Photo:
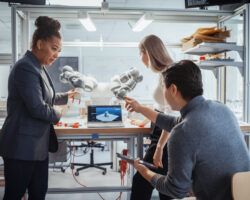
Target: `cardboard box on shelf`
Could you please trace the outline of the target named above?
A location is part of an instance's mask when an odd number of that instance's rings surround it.
[[[205,28],[200,28],[198,29],[190,36],[182,38],[181,43],[182,41],[182,50],[185,51],[193,47],[194,47],[200,43],[205,42],[226,42],[226,38],[229,37],[230,37],[230,32],[231,31],[220,28],[214,27],[209,27]]]
[[[193,38],[188,41],[182,44],[182,51],[185,51],[191,48],[196,46],[197,44],[201,43],[201,40],[198,40],[194,38]]]

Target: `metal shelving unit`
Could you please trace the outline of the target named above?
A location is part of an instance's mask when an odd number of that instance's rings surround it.
[[[196,62],[196,63],[200,68],[205,69],[214,69],[219,67],[228,66],[233,66],[237,67],[241,69],[243,68],[243,62],[228,61],[222,60],[223,61],[215,60],[207,60],[203,61]]]
[[[239,46],[235,44],[237,43],[212,43],[204,42],[202,43],[201,43],[192,48],[188,49],[189,50],[184,51],[184,53],[194,55],[214,54],[221,53],[229,51],[238,51],[239,53],[243,52],[243,46]]]
[[[196,55],[215,54],[222,53],[230,51],[237,51],[241,57],[242,59],[243,53],[243,46],[236,45],[236,43],[212,43],[204,42],[197,45],[196,46],[185,51],[184,52],[184,53],[192,55]],[[203,69],[214,69],[218,67],[229,66],[233,66],[238,67],[241,72],[242,72],[243,64],[243,62],[239,62],[223,60],[206,60],[204,61],[199,61],[197,64]]]

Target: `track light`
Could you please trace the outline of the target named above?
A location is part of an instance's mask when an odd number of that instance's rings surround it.
[[[143,30],[145,28],[150,24],[153,22],[153,18],[151,14],[144,14],[134,25],[132,29],[134,32],[139,32]]]
[[[81,23],[86,29],[88,31],[92,31],[90,32],[96,31],[96,29],[95,25],[87,12],[82,12],[78,13],[78,18]]]

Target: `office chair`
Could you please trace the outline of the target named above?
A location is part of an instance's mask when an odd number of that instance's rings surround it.
[[[249,187],[250,183],[250,171],[246,171],[248,172],[239,172],[234,174],[232,178],[232,196],[234,200],[246,200],[250,199],[250,191]]]
[[[71,169],[74,169],[74,166],[83,166],[81,167],[76,169],[75,176],[77,176],[79,175],[79,171],[92,167],[97,168],[103,170],[102,174],[105,175],[107,173],[107,169],[103,167],[100,167],[106,165],[110,165],[112,170],[113,166],[113,162],[99,163],[94,163],[94,152],[93,148],[101,148],[102,152],[104,149],[104,145],[100,143],[97,143],[93,141],[87,141],[87,144],[75,145],[69,147],[73,147],[79,148],[83,147],[86,147],[91,149],[90,156],[90,163],[71,163]],[[85,152],[86,154],[86,151]]]

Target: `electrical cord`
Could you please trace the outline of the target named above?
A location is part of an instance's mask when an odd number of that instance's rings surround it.
[[[73,177],[76,182],[77,183],[83,187],[89,187],[87,186],[82,183],[77,179],[73,170],[72,168],[71,172]],[[74,163],[74,157],[75,159],[74,153],[76,152],[72,153],[70,159],[70,163]],[[121,186],[124,186],[124,178],[125,174],[124,172],[122,177],[121,175]],[[122,192],[120,192],[118,196],[115,200],[121,200],[122,194]],[[98,196],[103,200],[105,200],[103,196],[98,192],[97,191]],[[76,149],[72,150],[75,151],[75,150]]]

